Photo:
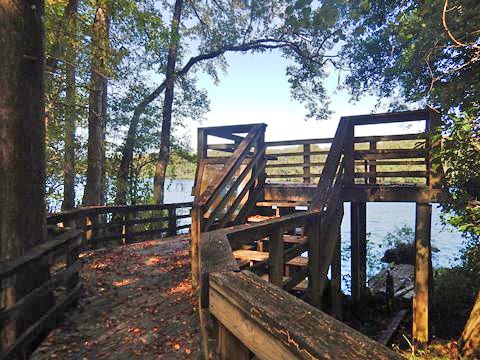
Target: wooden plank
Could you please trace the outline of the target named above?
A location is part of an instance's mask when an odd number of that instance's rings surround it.
[[[426,131],[428,134],[427,146],[428,150],[427,162],[428,176],[427,184],[428,184],[430,188],[441,188],[442,186],[443,170],[442,166],[437,167],[433,166],[435,156],[440,156],[441,138],[433,142],[432,138],[436,135],[441,135],[441,114],[434,111],[430,109],[429,116],[429,120],[427,123]]]
[[[306,202],[290,202],[272,201],[260,201],[255,204],[259,207],[274,207],[272,206],[279,207],[295,207],[300,206],[304,207],[309,205],[309,203],[305,201]]]
[[[23,332],[12,346],[4,351],[1,355],[1,360],[23,358],[23,350],[43,332],[48,329],[50,329],[54,326],[56,321],[61,317],[67,308],[79,297],[81,290],[81,285],[80,283],[60,301],[58,302],[35,323]]]
[[[371,114],[352,116],[349,116],[346,118],[356,125],[360,125],[377,124],[399,122],[415,121],[428,120],[428,110],[417,110],[413,111],[391,112],[387,113]]]
[[[382,331],[378,338],[379,342],[384,345],[388,345],[388,344],[400,325],[407,314],[408,313],[406,309],[402,309],[393,317],[388,326],[385,330]]]
[[[317,162],[305,161],[301,163],[283,163],[279,164],[275,163],[274,164],[270,163],[266,165],[266,168],[279,168],[298,167],[311,167],[316,166],[320,167],[325,165],[325,162]]]
[[[331,289],[331,306],[332,314],[338,319],[342,319],[342,295],[341,284],[342,280],[341,265],[342,258],[341,253],[341,228],[339,225],[334,235],[337,237],[334,258],[331,267],[331,279],[330,283]]]
[[[290,294],[246,271],[240,272],[216,273],[210,275],[210,312],[236,337],[244,344],[260,359],[335,359],[339,360],[354,359],[400,359],[401,357],[382,345],[372,340]]]
[[[232,133],[247,133],[255,126],[259,125],[264,126],[266,127],[267,125],[263,123],[256,123],[252,124],[244,124],[228,125],[222,126],[206,127],[202,127],[198,129],[203,129],[208,135],[212,134],[213,135],[217,133],[222,133],[227,132],[231,134]]]
[[[59,286],[67,286],[71,278],[77,275],[82,264],[78,261],[64,270],[55,274],[51,278],[23,297],[16,303],[14,307],[0,311],[0,323],[10,319],[15,319],[19,318],[24,310],[28,309],[46,294]]]
[[[221,192],[225,184],[234,171],[238,168],[245,158],[253,145],[254,142],[265,128],[261,126],[253,126],[252,129],[242,142],[238,146],[238,147],[227,162],[225,164],[221,172],[219,172],[202,194],[195,198],[195,202],[199,205],[205,205],[208,207],[217,194]]]
[[[392,135],[370,136],[365,136],[355,137],[354,140],[355,143],[364,143],[377,142],[394,141],[417,140],[423,140],[427,138],[427,135],[424,133],[416,133],[412,134],[406,134]]]
[[[352,301],[358,305],[366,291],[366,249],[367,245],[366,242],[366,203],[362,202],[363,203],[351,203],[351,287]]]
[[[306,152],[304,151],[294,152],[278,152],[280,153],[273,152],[269,152],[268,155],[278,157],[293,157],[309,155],[327,155],[329,154],[329,150],[314,150]]]
[[[280,178],[284,179],[295,178],[303,178],[306,176],[303,174],[267,174],[267,178]],[[313,173],[308,176],[311,178],[318,178],[322,175],[319,173]]]
[[[266,142],[266,143],[268,147],[283,146],[305,145],[308,144],[328,144],[332,142],[334,138],[318,138],[316,139],[306,139],[292,140],[272,141]]]
[[[362,173],[357,172],[354,174],[355,178],[385,178],[389,177],[420,178],[424,178],[428,175],[426,171],[390,171],[388,172],[360,172]]]
[[[232,197],[236,194],[240,186],[246,177],[247,175],[251,174],[252,169],[257,165],[259,161],[263,160],[261,154],[256,154],[258,155],[253,158],[249,162],[232,184],[224,195],[222,193],[222,197],[218,204],[216,204],[214,210],[210,213],[209,218],[205,224],[205,231],[209,231],[208,230],[216,219],[227,203],[228,201],[232,201]],[[235,200],[234,200],[230,207],[234,206]],[[257,171],[257,176],[259,173]]]
[[[345,138],[343,143],[344,159],[344,180],[345,186],[351,186],[354,182],[355,163],[354,162],[355,157],[354,156],[354,125],[349,123],[345,134]]]
[[[254,173],[249,180],[242,189],[227,211],[223,217],[220,221],[219,227],[224,227],[230,220],[235,211],[238,207],[240,203],[244,198],[248,191],[252,191],[252,187],[254,186],[257,179],[260,174],[263,170],[266,161],[264,160],[256,169]]]
[[[34,261],[55,251],[71,242],[73,243],[80,244],[82,231],[80,230],[71,230],[55,237],[55,238],[37,246],[30,250],[24,255],[13,260],[0,262],[0,279],[4,279],[12,275],[20,269],[25,266],[32,263]]]
[[[233,255],[236,259],[252,261],[263,261],[269,259],[269,252],[263,252],[252,250],[233,250]],[[286,265],[302,267],[308,267],[308,257],[297,256],[285,262]],[[283,262],[283,256],[282,259]]]
[[[264,187],[264,201],[291,202],[310,202],[316,192],[317,186],[314,184],[303,184],[299,183],[295,184],[283,184],[266,184]]]
[[[430,189],[425,186],[386,186],[378,185],[370,187],[364,187],[357,185],[352,188],[346,188],[342,190],[342,198],[344,202],[431,202],[435,203],[444,201],[447,196],[445,192],[439,189]]]
[[[308,280],[309,288],[309,295],[311,304],[315,306],[320,306],[321,302],[320,273],[320,240],[321,242],[320,234],[324,229],[324,227],[319,214],[308,222],[306,226],[306,232],[309,240],[308,245],[308,258],[309,282]]]
[[[304,174],[303,181],[305,183],[310,183],[311,171],[310,167],[311,166],[307,165],[303,167],[303,176]],[[305,164],[309,164],[310,162],[310,153],[311,151],[310,146],[309,144],[305,144],[304,146],[303,144],[304,149],[304,153],[306,153],[303,158],[304,165]]]
[[[270,282],[277,286],[281,286],[284,273],[284,252],[283,231],[283,227],[277,227],[272,233],[269,238],[269,278]]]
[[[370,160],[393,159],[421,158],[425,158],[426,154],[425,149],[379,149],[375,150],[358,150],[354,151],[354,160]]]
[[[251,354],[248,348],[229,331],[229,330],[219,322],[218,327],[218,345],[217,352],[219,360],[250,360]]]
[[[154,210],[166,210],[170,208],[190,208],[194,204],[191,202],[184,202],[182,203],[160,204],[136,205],[132,206],[130,205],[108,206],[96,206],[84,207],[52,214],[47,216],[47,223],[51,225],[55,225],[59,223],[66,222],[70,220],[79,219],[89,216],[94,216],[103,214],[116,213],[122,214],[136,212]]]
[[[302,268],[294,272],[293,276],[287,278],[283,281],[283,285],[282,286],[284,290],[288,292],[299,286],[299,284],[304,283],[309,275],[309,271],[308,268]],[[307,283],[307,290],[308,288],[308,281]]]
[[[413,325],[412,336],[415,342],[419,344],[426,344],[429,340],[429,306],[431,291],[431,278],[432,274],[431,251],[431,204],[417,203],[416,208],[415,235],[415,247],[416,251],[415,272],[415,289],[413,303]]]

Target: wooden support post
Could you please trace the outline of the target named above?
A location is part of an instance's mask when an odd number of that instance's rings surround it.
[[[376,160],[370,160],[369,163],[369,167],[368,172],[372,173],[376,173],[377,169],[376,162]],[[368,183],[371,184],[376,184],[377,182],[376,176],[374,175],[368,179]],[[376,150],[377,148],[377,142],[375,141],[371,141],[370,144],[370,150]]]
[[[354,156],[354,125],[350,122],[346,131],[344,143],[344,166],[345,168],[343,181],[346,187],[350,187],[354,185],[355,181],[354,180],[355,165]]]
[[[342,302],[341,279],[341,236],[340,225],[338,228],[338,238],[336,246],[334,258],[331,267],[331,296],[332,312],[338,320],[342,318]]]
[[[415,269],[415,290],[413,302],[413,328],[412,333],[414,341],[419,345],[423,345],[427,343],[429,339],[429,305],[431,290],[431,222],[431,205],[424,203],[416,203],[415,243],[416,256]]]
[[[199,245],[200,237],[202,222],[202,212],[199,206],[193,205],[191,212],[191,222],[192,220],[191,229],[191,252],[192,284],[192,288],[194,292],[198,291],[199,285],[199,277],[200,273],[199,260]]]
[[[308,246],[308,266],[309,272],[308,285],[311,304],[315,306],[321,306],[321,296],[320,251],[320,235],[321,217],[317,216],[308,222],[307,235],[309,239]]]
[[[366,202],[357,203],[352,201],[351,206],[351,288],[352,300],[354,304],[358,304],[362,296],[366,290],[366,211]]]
[[[309,184],[311,181],[310,177],[311,173],[311,169],[310,164],[311,160],[310,156],[311,146],[310,144],[304,144],[303,146],[303,150],[305,154],[303,157],[303,164],[304,162],[303,169],[303,183]]]
[[[430,109],[429,118],[427,122],[426,130],[428,137],[427,142],[427,146],[428,152],[426,161],[427,165],[427,184],[431,189],[436,188],[440,188],[442,184],[442,174],[441,167],[434,165],[434,157],[439,156],[438,152],[441,145],[441,140],[432,141],[432,137],[436,135],[441,134],[441,114],[438,113]]]
[[[168,236],[174,236],[177,234],[176,230],[177,226],[176,209],[177,208],[173,207],[168,209]]]
[[[282,287],[284,268],[284,254],[283,231],[283,227],[279,226],[273,230],[269,238],[269,281],[275,285]]]
[[[218,358],[221,360],[249,360],[251,356],[250,350],[238,339],[224,326],[220,323],[218,323]]]

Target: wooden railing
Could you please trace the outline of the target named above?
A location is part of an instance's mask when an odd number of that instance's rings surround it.
[[[79,256],[82,240],[82,232],[78,230],[69,230],[47,242],[36,247],[28,252],[23,256],[14,260],[0,263],[0,271],[1,289],[5,300],[4,307],[0,312],[0,320],[3,336],[9,338],[6,342],[9,346],[1,350],[0,359],[10,359],[25,358],[32,350],[31,346],[40,336],[53,327],[68,307],[72,305],[79,297],[81,288],[78,273],[80,266]],[[34,283],[32,287],[25,289],[26,285]]]
[[[49,235],[48,241],[32,249],[22,256],[12,261],[0,262],[1,292],[5,300],[4,305],[0,312],[0,320],[3,336],[9,339],[2,344],[8,344],[7,348],[1,348],[0,359],[9,359],[24,358],[29,355],[38,339],[54,326],[63,313],[80,297],[81,286],[79,279],[80,260],[78,255],[84,250],[100,246],[136,242],[164,236],[172,236],[188,231],[191,225],[190,218],[191,202],[183,203],[156,205],[118,206],[102,206],[81,208],[48,215],[47,222],[49,231],[60,235]]]
[[[346,117],[342,118],[348,125],[345,133],[346,145],[346,163],[347,173],[345,186],[366,185],[413,185],[428,186],[434,188],[439,187],[441,175],[430,165],[433,149],[439,144],[430,144],[430,135],[439,124],[439,115],[432,111],[423,111],[417,111]],[[316,184],[324,169],[327,156],[331,150],[332,138],[313,139],[278,141],[266,142],[266,153],[269,158],[266,164],[266,182],[286,181],[291,182],[302,182],[306,184]],[[387,123],[415,121],[425,121],[425,132],[414,134],[374,136],[354,136],[355,126]]]
[[[434,145],[428,140],[436,117],[427,111],[408,112],[341,118],[334,138],[328,139],[270,142],[265,157],[268,161],[265,169],[297,169],[296,173],[275,174],[269,173],[264,177],[272,179],[303,179],[304,184],[310,184],[315,177],[319,180],[308,210],[267,220],[259,223],[238,225],[204,232],[202,206],[211,200],[211,196],[228,172],[224,172],[211,182],[206,196],[198,187],[192,214],[192,274],[200,295],[200,319],[202,338],[202,350],[206,358],[219,357],[227,360],[234,354],[236,359],[250,359],[252,354],[261,359],[296,358],[394,359],[400,357],[383,346],[367,338],[318,310],[287,293],[308,278],[306,301],[315,306],[319,306],[326,286],[331,286],[332,315],[340,308],[340,227],[343,215],[344,193],[346,189],[362,186],[374,187],[390,183],[397,185],[412,183],[432,188],[439,184],[439,175],[429,166]],[[426,120],[426,132],[422,134],[368,137],[354,137],[356,125],[383,123]],[[255,255],[255,261],[237,262],[240,249],[251,248],[268,241],[268,257]],[[239,143],[243,143],[246,156],[255,159],[255,155],[246,150],[245,140],[236,139],[235,145],[211,145],[204,148],[219,151],[230,151],[239,163]],[[296,260],[299,264],[304,252],[308,252],[308,264],[289,274],[285,273],[286,266]],[[272,146],[302,146],[294,151],[271,151]],[[397,141],[410,142],[411,147],[394,148]],[[303,236],[295,236],[295,242],[287,241],[287,234],[297,234],[300,229]],[[303,161],[283,161],[293,157],[301,157]],[[397,166],[409,166],[408,171],[397,170]],[[420,170],[411,170],[415,166],[422,166]],[[384,143],[389,143],[388,148],[382,148]],[[331,278],[326,277],[330,268]]]
[[[264,293],[254,294],[263,284],[262,280],[256,275],[246,272],[244,276],[237,274],[216,274],[220,272],[239,269],[232,252],[246,245],[268,239],[269,251],[269,258],[258,262],[249,269],[261,276],[265,274],[270,282],[279,288],[288,292],[308,277],[308,299],[311,304],[319,306],[326,284],[331,283],[333,303],[339,304],[340,288],[340,266],[333,266],[331,282],[327,278],[327,273],[334,259],[339,262],[338,251],[340,225],[343,215],[343,204],[340,200],[339,194],[342,184],[344,171],[342,153],[347,124],[343,120],[332,143],[318,187],[318,192],[322,194],[315,198],[309,211],[276,218],[255,224],[246,224],[203,233],[191,231],[199,238],[200,246],[199,262],[200,296],[200,314],[204,354],[210,357],[209,337],[218,339],[218,354],[225,359],[231,354],[241,351],[247,359],[250,351],[254,352],[257,357],[270,359],[290,357],[294,355],[301,358],[308,355],[311,350],[319,359],[326,350],[317,344],[307,350],[290,343],[267,326],[257,326],[255,332],[259,340],[268,341],[272,346],[261,346],[257,340],[246,340],[246,332],[241,331],[243,326],[251,331],[253,325],[248,325],[231,314],[240,313],[246,309],[236,308],[237,300],[229,301],[226,295],[236,293],[245,299],[254,299],[258,296],[273,303],[278,302],[279,298],[271,298],[271,287]],[[300,257],[304,252],[308,252],[308,264],[288,276],[284,273],[285,265]],[[284,241],[284,233],[295,231],[301,227],[306,235],[302,242],[292,245]],[[207,328],[209,313],[219,322],[219,331],[218,338]],[[260,311],[265,311],[271,305],[262,302],[257,306],[249,302],[245,305],[247,309],[256,308]],[[307,341],[311,334],[294,332],[290,334],[302,341]],[[227,285],[223,280],[231,277],[233,290],[226,290],[221,287]],[[284,315],[274,310],[270,321],[276,321]],[[311,330],[317,332],[321,329],[313,323],[314,319],[305,314],[315,328]],[[353,346],[351,356],[361,349],[359,341],[357,347]],[[290,297],[284,293],[287,300],[280,306],[289,306]],[[306,310],[305,305],[298,305],[306,313],[313,315],[310,309]],[[258,313],[261,318],[269,315]]]
[[[195,205],[200,208],[201,216],[201,231],[208,231],[214,227],[218,228],[245,222],[246,216],[255,205],[265,180],[265,145],[264,140],[265,124],[254,124],[229,127],[222,127],[221,133],[215,128],[200,129],[199,138],[203,143],[204,151],[199,150],[199,160],[195,188],[196,195],[195,200]],[[207,135],[219,137],[235,141],[231,144],[221,144],[207,145]],[[208,149],[232,152],[230,157],[208,157]],[[246,132],[245,138],[236,134]],[[209,169],[213,164],[213,168]]]
[[[149,237],[174,236],[183,231],[187,231],[191,225],[190,216],[191,202],[183,203],[124,206],[98,206],[81,208],[54,214],[47,217],[47,223],[52,226],[56,226],[82,229],[84,233],[84,244],[93,247],[108,241],[116,241],[122,243],[128,243],[143,240]]]

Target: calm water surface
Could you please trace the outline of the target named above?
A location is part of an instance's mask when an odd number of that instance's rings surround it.
[[[385,250],[385,237],[388,233],[393,231],[395,227],[400,227],[407,225],[414,229],[415,223],[415,203],[367,203],[367,233],[370,233],[369,238],[371,250],[370,254],[372,258],[381,258]],[[432,245],[439,250],[433,257],[433,267],[449,267],[456,263],[456,259],[462,246],[463,240],[459,232],[451,227],[442,225],[440,219],[440,208],[435,203],[432,207]],[[193,180],[170,180],[166,182],[165,203],[192,201],[191,191],[193,184]],[[344,250],[350,246],[350,204],[345,202],[345,215],[342,224],[342,242]],[[350,274],[350,262],[347,255],[342,259],[342,272],[344,276]],[[368,273],[372,274],[376,272],[377,268],[370,268]],[[375,267],[382,264],[377,263]]]

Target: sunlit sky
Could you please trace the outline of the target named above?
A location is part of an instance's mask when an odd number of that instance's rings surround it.
[[[329,137],[333,136],[341,116],[364,114],[371,113],[374,109],[378,98],[367,95],[355,104],[349,102],[349,95],[347,91],[337,89],[339,77],[338,71],[333,69],[325,82],[331,101],[330,107],[333,113],[330,119],[322,121],[314,120],[305,120],[306,111],[303,105],[291,98],[288,80],[284,71],[289,62],[277,52],[258,54],[228,54],[227,59],[229,66],[227,74],[220,74],[220,81],[217,86],[207,74],[199,74],[199,88],[207,88],[211,110],[206,116],[206,120],[199,125],[198,121],[189,120],[185,129],[177,129],[178,133],[187,135],[191,140],[192,149],[196,149],[196,136],[198,127],[229,125],[251,123],[267,123],[266,141]],[[376,125],[376,128],[368,127],[358,129],[356,135],[374,135],[413,132],[418,132],[421,124],[416,124],[410,129],[401,124]],[[375,112],[382,112],[386,109],[381,108]],[[345,72],[339,75],[344,78]]]

